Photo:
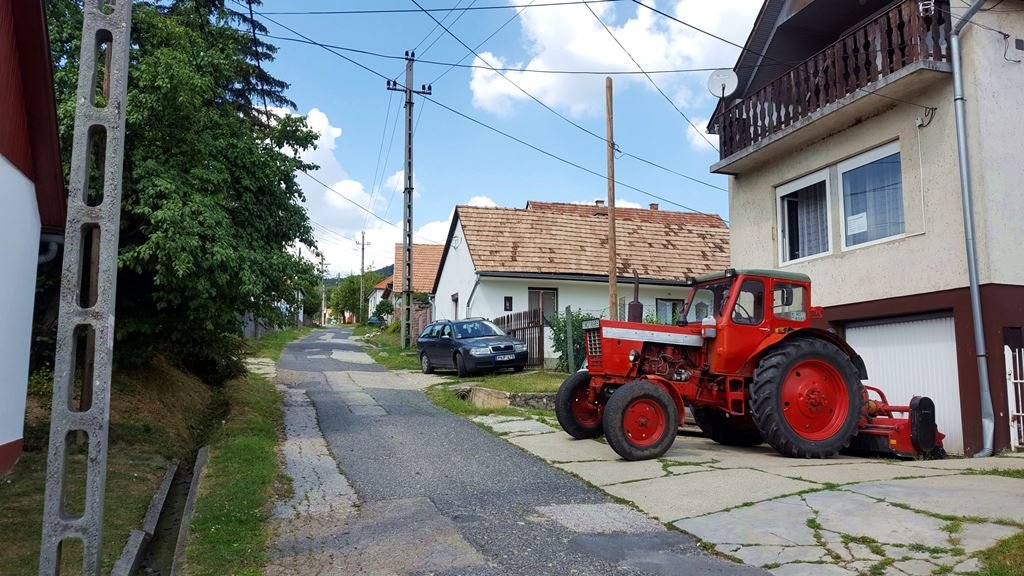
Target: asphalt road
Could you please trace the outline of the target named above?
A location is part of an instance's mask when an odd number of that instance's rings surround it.
[[[381,366],[366,362],[357,344],[338,340],[348,337],[347,330],[332,330],[333,338],[325,344],[323,330],[287,348],[279,363],[280,369],[321,374],[301,384],[315,405],[320,427],[330,449],[361,501],[357,521],[332,535],[344,564],[355,574],[522,575],[571,574],[662,575],[765,574],[761,571],[711,556],[695,546],[693,538],[661,526],[616,503],[596,489],[501,440],[467,420],[435,407],[421,391],[391,385],[376,387],[373,372],[383,372]],[[604,533],[620,525],[625,532]],[[595,513],[600,527],[594,528]]]

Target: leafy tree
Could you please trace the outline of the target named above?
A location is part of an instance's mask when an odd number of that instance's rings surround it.
[[[339,314],[346,311],[353,313],[356,317],[356,323],[366,322],[367,303],[360,300],[360,275],[351,275],[341,280],[331,295],[330,307]],[[375,271],[367,271],[363,276],[363,296],[368,297],[372,287],[384,278]]]
[[[240,352],[239,321],[246,312],[275,321],[283,320],[282,310],[301,305],[299,288],[316,282],[315,266],[295,255],[298,244],[315,250],[315,241],[294,173],[315,168],[297,156],[315,145],[316,136],[301,117],[287,116],[270,120],[262,104],[288,106],[286,84],[269,76],[258,64],[273,58],[273,48],[240,27],[247,17],[225,8],[223,2],[199,0],[166,2],[136,2],[133,12],[120,241],[117,316],[117,361],[144,360],[154,353],[170,353],[204,368],[218,368]],[[73,0],[48,0],[48,13],[64,161],[69,165],[82,16],[80,3]]]
[[[386,299],[380,301],[375,308],[373,315],[382,318],[387,316],[393,314],[394,310],[394,305],[390,300]]]
[[[574,372],[581,366],[585,357],[585,348],[583,338],[583,321],[595,319],[593,315],[577,310],[569,313],[553,313],[547,319],[547,323],[552,331],[552,346],[559,355],[557,369],[564,372]],[[569,366],[567,353],[568,349],[567,334],[572,331],[573,356],[574,366]]]

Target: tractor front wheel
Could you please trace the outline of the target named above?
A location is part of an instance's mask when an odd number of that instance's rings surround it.
[[[577,439],[588,439],[598,437],[603,433],[601,409],[597,406],[592,404],[588,401],[590,374],[586,371],[579,371],[570,375],[561,385],[556,395],[556,415],[559,423],[568,434]]]
[[[623,459],[632,461],[659,458],[671,447],[677,433],[679,421],[679,413],[671,396],[666,390],[654,383],[644,380],[638,380],[621,386],[611,396],[605,407],[603,419],[604,430],[608,443]]]
[[[778,345],[761,360],[752,380],[750,403],[754,420],[764,439],[779,452],[789,457],[827,458],[846,448],[857,431],[863,401],[862,387],[857,370],[848,355],[829,342],[812,338],[795,338]]]
[[[762,437],[754,422],[750,416],[731,416],[720,410],[712,408],[691,408],[696,423],[703,433],[717,443],[732,446],[755,446],[764,442]]]

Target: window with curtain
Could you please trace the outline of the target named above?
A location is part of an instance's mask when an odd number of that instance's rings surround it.
[[[827,171],[823,171],[778,188],[778,206],[780,233],[780,258],[783,263],[809,257],[829,251],[828,200]]]
[[[842,189],[844,228],[844,247],[850,247],[902,234],[905,230],[900,159],[897,142],[882,147],[840,164],[839,170]]]
[[[557,306],[557,289],[533,288],[528,289],[528,306],[530,310],[541,309],[544,320],[549,321],[552,316],[558,313]]]

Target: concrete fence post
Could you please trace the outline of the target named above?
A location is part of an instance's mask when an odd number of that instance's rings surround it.
[[[566,347],[568,372],[570,373],[574,372],[576,366],[574,356],[573,334],[574,330],[573,317],[571,311],[571,306],[567,305],[565,311],[566,316],[565,320],[566,332]]]

